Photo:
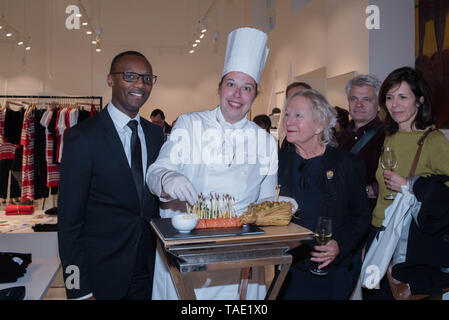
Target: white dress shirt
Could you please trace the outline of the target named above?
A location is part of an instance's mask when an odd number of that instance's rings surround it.
[[[146,170],[147,158],[147,150],[144,132],[140,123],[140,116],[139,114],[133,119],[128,116],[115,107],[111,101],[107,107],[107,109],[116,129],[123,146],[128,162],[131,168],[131,142],[132,130],[128,125],[129,121],[134,120],[138,121],[138,135],[140,140],[142,153],[142,165],[144,174]]]

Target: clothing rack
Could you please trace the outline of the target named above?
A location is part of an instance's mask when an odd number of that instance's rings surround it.
[[[9,102],[10,104],[19,106],[22,104],[12,101],[8,101],[8,99],[35,100],[78,100],[77,102],[81,105],[88,105],[93,104],[101,110],[103,109],[103,97],[99,96],[69,96],[39,95],[0,95],[0,99],[6,99],[5,102]],[[44,209],[45,205],[46,198],[43,198],[42,209]],[[94,101],[98,103],[92,103],[94,102],[89,103],[88,101]],[[79,100],[86,100],[86,102],[80,102]],[[22,103],[28,104],[28,102],[20,101]],[[31,101],[32,104],[38,101]]]
[[[52,99],[56,100],[63,99],[84,100],[99,100],[100,111],[103,107],[103,97],[99,96],[42,96],[36,95],[32,96],[28,95],[0,95],[0,99]]]

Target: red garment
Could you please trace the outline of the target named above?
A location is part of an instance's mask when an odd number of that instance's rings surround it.
[[[47,173],[47,182],[46,186],[49,188],[54,187],[58,187],[60,178],[59,169],[59,164],[54,164],[53,161],[54,146],[55,140],[48,130],[48,126],[51,121],[51,115],[53,115],[54,107],[49,110],[50,115],[44,124],[43,124],[46,129],[46,151]]]
[[[34,110],[29,111],[31,112],[26,113],[23,123],[21,139],[21,144],[25,147],[23,148],[22,171],[22,202],[34,199],[34,152],[35,130],[35,123]]]
[[[34,210],[34,206],[32,205],[7,205],[5,209],[5,215],[29,215],[33,214]]]
[[[93,117],[97,112],[94,104],[92,104],[91,107],[90,113],[89,117]]]

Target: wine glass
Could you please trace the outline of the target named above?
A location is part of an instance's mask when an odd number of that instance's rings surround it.
[[[318,219],[314,234],[316,243],[321,246],[321,245],[325,245],[330,241],[332,237],[332,233],[331,218],[326,216],[319,216]],[[329,274],[327,273],[329,272],[318,269],[318,263],[316,263],[316,267],[314,269],[310,269],[310,272],[316,275],[317,275],[321,276]]]
[[[394,152],[392,147],[388,146],[383,146],[382,150],[381,161],[382,168],[385,169],[392,171],[393,169],[397,167],[397,159]],[[394,198],[391,188],[390,193],[386,196],[383,198],[386,200],[393,200]]]

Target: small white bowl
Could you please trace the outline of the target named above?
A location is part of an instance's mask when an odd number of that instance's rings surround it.
[[[171,222],[174,228],[178,230],[181,233],[187,233],[194,229],[199,221],[199,217],[195,214],[178,214],[180,215],[176,215],[171,218]]]

